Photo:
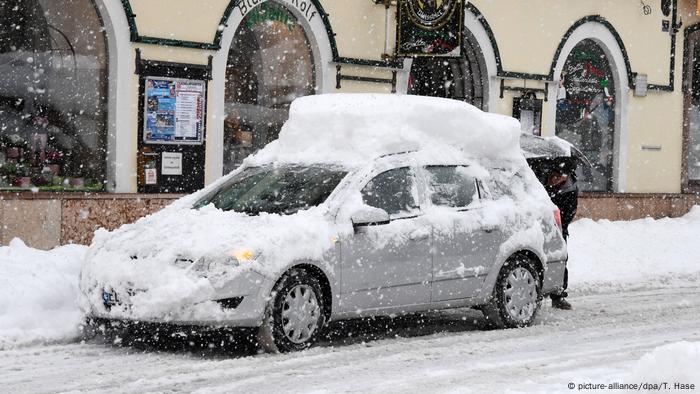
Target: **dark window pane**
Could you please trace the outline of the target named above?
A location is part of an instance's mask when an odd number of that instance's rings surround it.
[[[452,207],[467,207],[473,200],[478,199],[478,194],[474,178],[466,174],[466,167],[450,166],[430,166],[426,168],[429,175],[428,184],[431,195],[431,200],[434,205]]]
[[[472,34],[465,30],[461,52],[461,57],[457,58],[423,57],[417,57],[413,59],[409,77],[409,85],[408,94],[448,98],[464,101],[480,108],[484,108],[485,89],[488,84],[485,78],[486,68],[483,54]]]
[[[688,39],[693,41],[692,59],[689,59],[692,64],[691,95],[690,105],[688,107],[688,145],[687,168],[688,176],[689,180],[700,180],[700,40],[698,34],[694,34]]]
[[[346,174],[345,172],[327,168],[315,167],[260,167],[247,169],[231,179],[212,193],[195,204],[195,209],[210,204],[225,211],[231,210],[255,215],[261,212],[285,214],[292,214],[300,210],[307,209],[323,203]]]
[[[408,168],[399,168],[382,173],[374,178],[363,188],[362,193],[364,204],[385,210],[388,214],[392,215],[400,213],[409,212],[418,207],[413,195],[413,176]]]

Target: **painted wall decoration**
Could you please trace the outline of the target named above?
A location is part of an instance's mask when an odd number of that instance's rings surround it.
[[[462,37],[464,10],[463,0],[400,0],[398,8],[397,29],[397,56],[438,56],[459,57]]]
[[[565,62],[560,80],[557,97],[556,135],[570,142],[579,148],[591,160],[592,168],[580,167],[578,174],[579,188],[586,191],[612,191],[615,118],[615,94],[612,70],[604,51],[592,39],[586,39],[576,45]]]

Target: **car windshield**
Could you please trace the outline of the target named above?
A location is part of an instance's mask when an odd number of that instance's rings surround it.
[[[253,167],[245,169],[199,201],[193,207],[198,208],[211,204],[220,209],[227,211],[243,212],[253,216],[262,212],[283,214],[287,215],[322,204],[347,173],[341,170],[323,167],[306,167],[298,166],[278,167],[269,166],[265,167]]]

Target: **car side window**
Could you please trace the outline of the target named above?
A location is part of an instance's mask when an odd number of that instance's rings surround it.
[[[412,173],[408,167],[391,170],[381,173],[368,182],[361,192],[364,203],[370,206],[385,210],[390,215],[394,215],[402,213],[410,213],[418,207],[413,194],[414,180]]]
[[[456,207],[466,207],[474,201],[479,199],[478,190],[476,184],[476,180],[466,172],[466,167],[460,166],[427,166],[426,169],[428,176],[428,185],[432,204],[437,206]]]

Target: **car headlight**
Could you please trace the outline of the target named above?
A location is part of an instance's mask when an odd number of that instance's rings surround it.
[[[255,261],[255,253],[250,249],[237,249],[229,252],[229,256],[234,258],[238,263],[247,263]]]
[[[199,273],[208,272],[219,271],[238,266],[251,263],[257,260],[260,257],[250,249],[236,249],[223,255],[213,256],[209,255],[201,257],[191,264],[191,269]]]

